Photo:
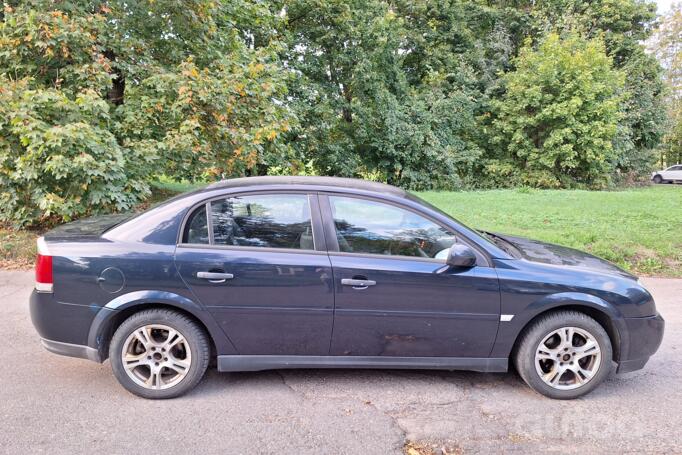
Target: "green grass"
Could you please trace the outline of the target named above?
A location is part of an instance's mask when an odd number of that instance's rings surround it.
[[[682,186],[659,185],[622,191],[599,192],[564,190],[536,190],[528,189],[458,192],[424,192],[419,195],[470,227],[524,236],[581,249],[602,257],[638,274],[682,278]],[[14,231],[0,228],[0,268],[29,268],[35,257],[35,239],[39,231]],[[202,185],[163,181],[153,184],[153,195],[145,206],[168,198],[178,193],[190,190]]]
[[[596,192],[573,190],[534,190],[528,189],[479,191],[471,192],[424,192],[419,195],[470,227],[529,237],[580,249],[604,258],[638,274],[675,277],[682,277],[682,186],[660,185],[629,190]]]
[[[152,195],[145,203],[143,207],[161,202],[169,198],[178,194],[196,189],[208,185],[205,183],[193,183],[182,181],[180,182],[171,180],[167,178],[163,178],[157,181],[156,181],[151,184]]]
[[[174,195],[206,186],[208,183],[193,183],[186,181],[176,181],[163,177],[151,184],[154,197],[160,193],[166,193]]]

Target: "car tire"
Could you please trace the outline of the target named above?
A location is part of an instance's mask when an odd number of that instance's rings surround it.
[[[513,360],[517,371],[523,380],[535,391],[553,399],[573,399],[584,395],[595,389],[612,371],[613,350],[608,334],[597,321],[583,313],[575,311],[557,311],[540,317],[525,330],[519,339]]]
[[[657,184],[659,184],[663,182],[661,175],[657,174],[653,177],[653,182]]]
[[[114,375],[123,387],[133,394],[150,399],[164,399],[177,397],[193,389],[201,380],[208,366],[211,353],[209,339],[203,328],[190,318],[178,312],[166,309],[148,309],[134,314],[124,321],[115,332],[110,342],[109,357]]]

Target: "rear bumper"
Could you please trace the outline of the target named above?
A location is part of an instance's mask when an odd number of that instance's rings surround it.
[[[88,345],[89,333],[92,324],[101,307],[66,303],[57,301],[52,293],[39,293],[34,290],[30,298],[30,313],[32,322],[41,339],[43,346],[51,352],[62,355],[87,359],[102,363],[102,357],[96,348]]]
[[[638,318],[627,318],[624,320],[627,327],[628,339],[628,349],[627,356],[623,356],[619,362],[617,373],[625,373],[637,370],[643,368],[649,359],[659,348],[663,337],[665,326],[665,322],[659,313],[654,316]]]
[[[41,338],[42,345],[49,351],[53,353],[66,356],[86,359],[100,363],[102,362],[101,356],[97,350],[88,346],[67,343],[54,341]]]

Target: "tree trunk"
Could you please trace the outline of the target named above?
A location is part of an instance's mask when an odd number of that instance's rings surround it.
[[[110,102],[117,106],[123,104],[125,91],[125,77],[122,71],[115,66],[116,55],[113,51],[107,50],[104,54],[107,59],[109,59],[112,64],[114,77],[112,81],[112,86],[107,95]]]

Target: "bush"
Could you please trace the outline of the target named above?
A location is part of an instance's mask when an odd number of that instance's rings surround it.
[[[94,212],[127,210],[149,194],[149,187],[139,176],[140,165],[145,159],[120,146],[107,127],[109,120],[109,104],[92,91],[88,90],[69,97],[66,92],[54,89],[28,89],[28,80],[12,81],[0,76],[0,221],[19,227],[51,220],[66,220]]]
[[[612,68],[612,60],[606,55],[603,43],[599,40],[586,40],[576,35],[561,38],[555,34],[549,34],[536,50],[528,43],[515,61],[516,69],[503,77],[506,91],[502,98],[493,102],[495,118],[493,122],[495,129],[494,142],[501,145],[520,172],[522,184],[545,188],[580,186],[603,187],[608,183],[617,153],[612,142],[616,136],[618,124],[621,117],[620,104],[622,100],[623,74]]]
[[[93,213],[127,210],[149,195],[148,182],[161,173],[191,179],[241,176],[259,172],[263,164],[285,165],[287,146],[281,144],[281,137],[295,121],[281,101],[286,95],[287,74],[277,62],[273,49],[265,45],[256,49],[246,43],[231,20],[247,25],[251,19],[265,25],[275,17],[260,3],[234,2],[158,0],[154,2],[56,2],[52,0],[29,0],[21,2],[6,2],[0,13],[0,222],[21,226],[68,220]]]

